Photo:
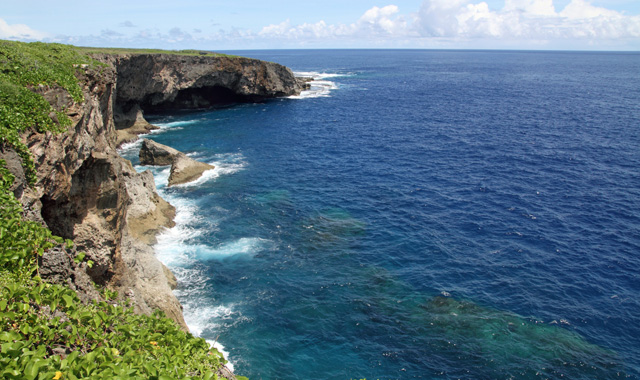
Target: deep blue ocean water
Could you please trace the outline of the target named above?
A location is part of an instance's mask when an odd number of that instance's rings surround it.
[[[162,195],[178,208],[177,226],[158,237],[157,254],[179,277],[178,295],[192,332],[224,347],[236,372],[252,379],[587,379],[638,378],[640,374],[640,53],[354,50],[298,51],[246,51],[233,53],[281,63],[318,80],[304,96],[197,112],[157,115],[151,121],[163,128],[148,137],[217,167],[194,183],[167,189],[168,167],[150,168]],[[136,164],[139,143],[121,151]]]

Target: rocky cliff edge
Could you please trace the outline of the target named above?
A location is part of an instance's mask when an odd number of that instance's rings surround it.
[[[142,110],[181,109],[200,108],[241,101],[256,101],[299,93],[301,86],[288,68],[275,64],[241,58],[142,54],[138,55],[100,55],[95,57],[107,64],[103,67],[79,69],[78,77],[83,87],[84,103],[75,103],[67,93],[59,88],[41,87],[37,89],[55,108],[66,111],[73,121],[73,126],[61,134],[26,132],[23,137],[33,155],[37,170],[37,180],[34,186],[19,185],[15,192],[23,204],[27,218],[46,224],[54,234],[75,241],[74,249],[51,250],[42,258],[41,275],[55,281],[64,282],[78,291],[83,300],[95,299],[99,297],[89,280],[118,291],[121,297],[130,298],[137,312],[148,314],[158,308],[186,329],[180,305],[171,291],[176,279],[155,257],[152,245],[159,230],[174,225],[175,209],[156,193],[153,177],[150,172],[137,173],[129,161],[120,157],[116,151],[118,126],[121,130],[146,122],[141,117]],[[17,178],[22,178],[19,163],[11,165],[18,157],[10,152],[0,152],[14,169]],[[79,252],[84,252],[93,265],[73,263],[72,257]]]

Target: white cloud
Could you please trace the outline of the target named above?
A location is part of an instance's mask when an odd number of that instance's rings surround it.
[[[571,19],[590,19],[599,17],[614,18],[624,17],[621,14],[615,11],[604,8],[594,6],[583,0],[572,0],[559,15]]]
[[[377,34],[382,34],[393,35],[402,33],[406,28],[407,24],[403,18],[393,17],[399,12],[399,8],[394,5],[390,5],[380,8],[376,6],[366,11],[356,23],[351,25],[351,29],[355,32],[368,31]]]
[[[267,39],[324,43],[329,40],[340,41],[360,41],[364,43],[387,43],[402,42],[406,44],[423,45],[433,41],[465,42],[469,44],[481,40],[485,45],[500,44],[506,41],[515,41],[536,46],[559,41],[566,45],[575,39],[588,46],[594,43],[604,44],[613,39],[633,39],[637,46],[640,42],[640,16],[627,16],[622,13],[591,5],[587,0],[572,0],[565,8],[558,12],[552,0],[506,0],[503,9],[491,10],[486,2],[475,2],[468,0],[424,0],[417,12],[407,16],[402,15],[396,4],[383,7],[374,7],[368,10],[353,24],[328,24],[323,21],[312,24],[292,25],[289,21],[264,27],[258,34],[258,38]]]
[[[375,36],[381,37],[404,36],[407,30],[407,24],[404,18],[395,15],[400,11],[396,5],[389,5],[381,8],[375,7],[368,10],[355,22],[351,24],[328,24],[322,20],[312,24],[306,23],[299,25],[293,25],[287,20],[279,24],[274,24],[263,27],[258,36],[262,38],[274,38],[288,40],[303,40],[307,41],[346,38],[350,39],[357,38],[371,38]]]
[[[564,40],[589,38],[596,40],[603,40],[617,38],[640,38],[640,16],[627,16],[615,11],[593,6],[584,0],[573,0],[560,12],[556,12],[552,0],[506,0],[504,9],[497,11],[490,10],[485,2],[473,3],[463,0],[448,2],[444,0],[425,0],[418,13],[414,25],[419,34],[424,37],[447,37],[459,39],[495,38],[504,39],[535,40]]]
[[[38,31],[32,29],[26,25],[22,24],[16,24],[10,25],[4,20],[0,18],[0,38],[4,39],[15,40],[39,40],[48,37],[46,33]]]

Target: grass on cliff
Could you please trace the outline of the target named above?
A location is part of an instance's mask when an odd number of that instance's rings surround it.
[[[218,57],[237,58],[242,58],[239,56],[226,54],[202,50],[186,49],[188,50],[174,50],[152,49],[117,48],[105,48],[83,47],[77,47],[76,49],[81,52],[88,54],[100,53],[111,54],[164,54],[173,55],[196,56]]]
[[[24,220],[22,207],[9,188],[15,179],[0,159],[0,379],[154,379],[159,380],[193,378],[214,380],[225,359],[205,341],[182,331],[176,323],[157,312],[153,316],[136,315],[130,307],[109,302],[81,303],[74,291],[66,287],[43,282],[38,275],[37,258],[50,248],[68,244],[38,223]],[[79,65],[91,64],[90,59],[71,46],[54,44],[9,42],[0,40],[0,147],[14,149],[20,154],[31,182],[35,177],[35,171],[29,150],[19,137],[28,128],[57,133],[66,129],[72,123],[63,111],[54,110],[35,90],[39,85],[63,87],[75,101],[82,101],[82,91],[74,73]],[[108,301],[114,294],[104,290],[103,295]]]
[[[47,44],[38,42],[26,43],[0,40],[0,144],[14,149],[22,158],[28,179],[32,182],[35,178],[35,169],[29,150],[19,137],[20,133],[30,128],[34,128],[39,132],[60,132],[65,130],[71,125],[71,121],[64,111],[55,109],[36,91],[40,87],[60,87],[66,90],[75,102],[83,102],[82,90],[75,75],[76,70],[81,66],[92,62],[88,56],[79,53],[72,46],[57,44]]]

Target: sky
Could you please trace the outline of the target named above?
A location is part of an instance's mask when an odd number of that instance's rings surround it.
[[[640,51],[640,0],[325,0],[321,1],[287,0],[252,0],[232,1],[210,0],[120,0],[102,1],[0,0],[0,39],[67,43],[81,46],[216,50],[270,49],[375,48],[481,49],[558,50],[609,50]]]

